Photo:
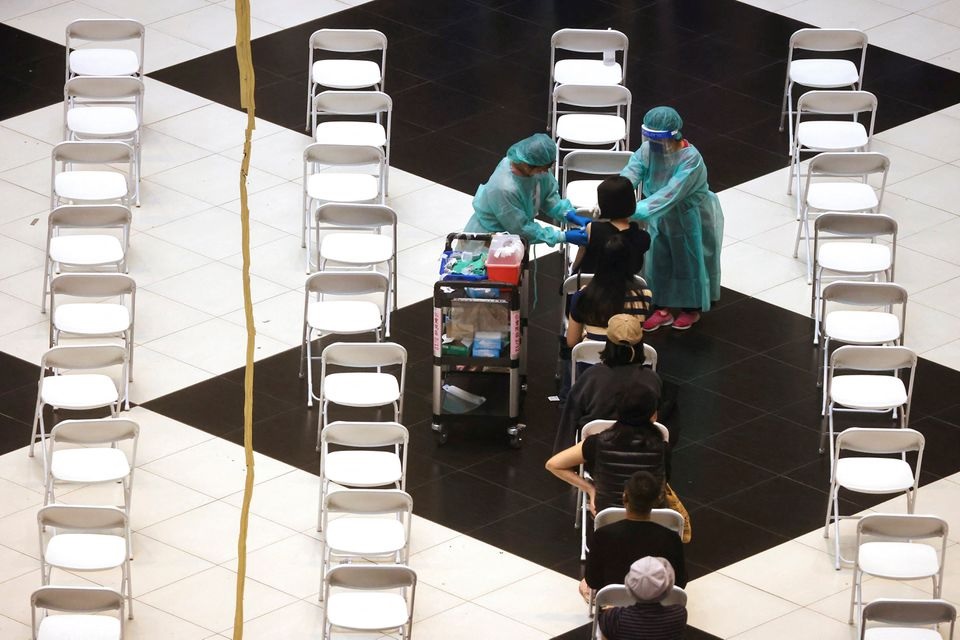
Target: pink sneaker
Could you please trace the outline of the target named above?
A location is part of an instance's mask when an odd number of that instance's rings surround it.
[[[669,326],[674,324],[674,316],[667,311],[661,309],[656,311],[650,316],[646,320],[643,324],[644,331],[649,332],[655,331],[662,326]]]
[[[684,311],[679,314],[672,325],[675,330],[686,330],[692,327],[692,325],[699,321],[701,318],[700,312],[688,312]]]

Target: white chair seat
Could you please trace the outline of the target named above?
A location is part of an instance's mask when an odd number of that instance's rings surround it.
[[[906,627],[877,627],[865,630],[864,640],[943,640],[941,635],[937,630],[929,629]]]
[[[376,177],[369,174],[322,172],[309,175],[307,181],[307,191],[309,198],[331,202],[367,202],[376,200],[379,196],[379,182]]]
[[[399,386],[396,376],[384,373],[360,372],[328,374],[323,381],[323,395],[331,402],[341,405],[359,407],[371,407],[385,405],[397,401],[400,396]]]
[[[307,322],[310,327],[322,333],[336,333],[341,334],[364,333],[378,329],[382,323],[382,316],[379,308],[374,302],[353,300],[327,300],[325,301],[310,301],[307,312]]]
[[[591,208],[597,205],[597,188],[602,181],[600,180],[577,180],[569,182],[566,186],[566,190],[565,197],[569,200],[574,208]]]
[[[824,324],[825,335],[831,339],[853,344],[877,344],[891,342],[899,338],[900,334],[900,323],[896,314],[874,311],[836,310],[827,314]]]
[[[851,457],[841,459],[837,462],[836,475],[836,480],[839,485],[849,490],[862,493],[883,494],[905,491],[913,486],[914,480],[913,472],[908,463],[899,459]]]
[[[54,535],[50,540],[45,551],[46,561],[51,565],[68,570],[91,571],[116,567],[124,563],[127,555],[125,538],[118,535],[90,534],[71,534]]]
[[[822,268],[832,271],[848,273],[875,273],[889,269],[891,262],[891,254],[890,247],[884,244],[864,242],[829,242],[819,246],[817,262]]]
[[[317,125],[315,137],[315,142],[327,144],[340,144],[367,145],[377,147],[383,147],[386,143],[386,131],[382,125],[372,122],[362,122],[342,121],[340,122],[324,122]]]
[[[56,174],[54,182],[55,194],[62,199],[80,202],[90,202],[116,200],[126,197],[128,193],[128,187],[125,175],[115,171],[69,171]]]
[[[375,555],[382,555],[396,552],[404,547],[406,543],[404,525],[397,518],[379,517],[356,517],[346,516],[330,521],[327,526],[325,536],[326,544],[333,553],[362,556]]]
[[[41,620],[39,626],[37,640],[119,640],[121,636],[121,622],[117,617],[104,615],[83,615],[49,615]]]
[[[397,594],[381,592],[351,592],[347,593],[335,593],[330,596],[327,605],[327,618],[333,626],[363,630],[375,630],[396,628],[404,625],[408,618],[407,606],[403,597]]]
[[[572,59],[556,61],[554,68],[554,79],[557,84],[615,85],[620,84],[623,77],[621,65],[616,62],[607,63],[602,60]]]
[[[109,376],[102,374],[73,374],[60,376],[51,376],[44,378],[42,386],[41,397],[43,403],[54,407],[81,410],[101,407],[118,402],[118,391],[114,382]]]
[[[323,60],[314,62],[312,69],[312,77],[314,82],[325,87],[340,89],[359,89],[373,86],[381,82],[381,73],[379,65],[372,61],[335,59],[337,60]]]
[[[114,76],[124,76],[136,74],[139,70],[139,60],[137,54],[131,50],[117,49],[91,49],[78,49],[70,53],[69,59],[70,71],[77,75]]]
[[[386,235],[367,233],[332,233],[324,235],[321,241],[320,252],[321,259],[356,265],[374,264],[390,260],[393,255],[393,243],[392,238]]]
[[[330,453],[326,456],[325,467],[325,478],[334,483],[345,486],[354,487],[377,487],[391,485],[399,481],[402,476],[401,462],[399,457],[392,452],[375,451],[347,450]]]
[[[877,194],[870,185],[857,182],[818,182],[810,185],[807,195],[807,201],[810,207],[814,209],[847,212],[864,211],[878,206]]]
[[[870,409],[884,409],[903,405],[907,400],[907,394],[903,383],[900,379],[887,375],[841,375],[833,378],[830,396],[835,403],[849,408]]]
[[[867,574],[895,579],[917,579],[931,576],[938,572],[939,566],[936,550],[931,546],[920,543],[896,542],[881,542],[866,542],[860,545],[858,556],[859,567]]]
[[[73,108],[68,111],[66,120],[68,129],[78,135],[85,138],[131,136],[139,129],[139,123],[135,112],[131,108],[102,106],[103,107],[83,107]]]
[[[802,147],[830,151],[851,150],[865,147],[868,142],[868,135],[865,127],[857,122],[829,121],[805,121],[800,123],[796,135],[797,141]]]
[[[130,325],[130,317],[129,310],[125,305],[106,303],[71,303],[56,307],[53,319],[54,326],[62,332],[92,335],[109,335],[121,333],[129,329]]]
[[[122,479],[129,475],[130,469],[128,459],[122,450],[118,449],[102,447],[91,447],[89,448],[63,449],[55,451],[52,456],[51,473],[55,479],[65,482],[87,483],[92,482],[105,482]]]
[[[810,59],[806,60],[794,60],[790,63],[789,72],[790,82],[813,88],[837,88],[850,86],[855,84],[859,77],[856,65],[848,60],[830,59]]]
[[[626,134],[626,124],[623,118],[612,115],[588,114],[566,114],[559,117],[557,121],[556,132],[557,137],[565,141],[580,144],[611,144],[625,138]]]

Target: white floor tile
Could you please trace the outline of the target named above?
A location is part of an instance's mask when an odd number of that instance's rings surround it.
[[[28,112],[3,121],[2,125],[6,128],[52,145],[62,142],[64,136],[63,129],[63,105],[58,103]]]
[[[210,378],[212,373],[145,346],[136,346],[134,380],[131,384],[130,390],[131,402],[143,403],[182,389]]]
[[[212,51],[223,49],[234,45],[236,36],[236,18],[232,10],[220,5],[207,5],[200,8],[156,22],[150,25],[155,29]],[[254,39],[275,31],[277,28],[252,17],[251,22],[251,35]]]
[[[124,416],[136,421],[140,428],[140,435],[137,454],[137,465],[141,466],[158,459],[207,441],[215,437],[205,432],[177,421],[145,408],[138,406],[124,413]]]
[[[544,570],[536,574],[476,599],[474,603],[544,632],[551,636],[557,636],[589,622],[587,609],[578,591],[578,581],[550,570]]]
[[[0,637],[11,638],[27,638],[31,637],[31,628],[27,625],[16,621],[5,616],[0,616]]]
[[[144,61],[144,68],[146,74],[211,53],[211,49],[197,45],[180,38],[168,34],[150,25],[146,30]]]
[[[276,240],[262,244],[251,249],[250,268],[251,274],[292,290],[301,290],[307,277],[305,266],[305,250],[299,247],[299,238],[286,234]],[[242,254],[236,253],[221,261],[239,270],[242,266]],[[298,316],[303,316],[301,311]]]
[[[149,77],[144,77],[146,99],[145,100],[143,121],[148,126],[161,120],[175,116],[185,112],[211,104],[209,100]]]
[[[883,213],[894,218],[898,224],[898,238],[901,240],[921,231],[937,227],[946,222],[956,219],[956,215],[948,211],[925,204],[914,199],[908,198],[888,190],[884,195],[883,204]]]
[[[418,582],[413,615],[414,626],[424,619],[442,613],[459,606],[466,601],[449,593],[433,587],[425,583]]]
[[[301,177],[303,173],[303,150],[313,141],[308,135],[285,129],[264,136],[258,137],[253,141],[251,149],[251,166],[284,178],[290,180]],[[242,161],[243,144],[223,152],[224,155],[238,161]]]
[[[211,155],[210,151],[156,131],[149,127],[145,127],[142,134],[142,176],[147,177],[189,162]]]
[[[924,352],[923,357],[934,362],[953,369],[960,369],[960,339],[947,343],[935,348]]]
[[[960,37],[960,28],[915,14],[911,14],[871,28],[867,32],[871,44],[922,60],[927,60],[954,50]],[[924,37],[916,37],[921,32]]]
[[[934,58],[927,61],[933,64],[953,71],[960,72],[960,49],[959,49]]]
[[[4,148],[4,153],[0,157],[0,172],[37,160],[49,158],[53,147],[46,142],[5,127],[0,126],[0,148]]]
[[[435,183],[427,179],[395,167],[391,167],[389,178],[389,198],[396,198],[431,186]]]
[[[399,196],[395,195],[388,199],[388,205],[396,210],[399,221],[433,233],[439,228],[455,231],[462,228],[472,215],[472,196],[435,183],[434,185]]]
[[[6,21],[13,18],[47,8],[56,4],[62,3],[65,0],[9,0],[0,6],[0,20]]]
[[[849,0],[839,5],[828,0],[808,0],[788,6],[777,13],[818,26],[836,28],[854,28],[865,30],[906,15],[907,12],[874,0]]]
[[[772,638],[777,638],[783,640],[805,637],[815,637],[821,640],[850,640],[854,631],[853,627],[808,609],[801,608],[743,633],[733,636],[734,640],[758,640]]]
[[[137,305],[135,323],[135,339],[138,344],[142,344],[209,320],[212,316],[142,288],[137,295]]]
[[[4,309],[0,317],[0,335],[7,334],[30,326],[44,320],[44,316],[41,315],[39,306],[21,300],[6,294],[0,294],[0,308]]]
[[[35,363],[39,362],[41,356],[49,347],[48,323],[46,321],[0,336],[0,351],[19,358],[26,361]]]
[[[934,227],[910,236],[900,241],[898,245],[956,265],[960,265],[960,254],[956,251],[957,243],[960,238],[960,218],[956,218]],[[898,263],[900,257],[898,250]]]
[[[811,286],[807,284],[805,276],[801,276],[753,295],[756,298],[805,316],[810,316],[810,306]]]
[[[417,572],[419,580],[464,599],[471,599],[498,589],[539,572],[543,569],[538,565],[507,553],[497,548],[469,537],[463,535],[412,555],[409,564]],[[452,574],[448,568],[455,565],[460,569]]]
[[[32,12],[7,21],[9,25],[47,39],[60,45],[64,43],[66,26],[75,19],[84,18],[114,18],[118,16],[94,8],[75,1],[69,1]]]
[[[483,607],[468,602],[452,609],[419,621],[416,625],[417,637],[421,640],[471,640],[478,637],[478,630],[483,630],[484,637],[499,638],[510,638],[514,640],[548,639],[550,635],[518,622]]]
[[[805,275],[805,262],[780,255],[746,242],[742,242],[731,246],[721,253],[721,262],[722,284],[727,287],[751,295]],[[757,268],[760,264],[764,265],[763,270]]]
[[[215,207],[151,229],[148,234],[212,259],[218,260],[234,254],[241,245],[241,221],[239,216],[219,207]],[[250,230],[252,247],[272,241],[284,236],[280,230],[251,221]]]
[[[321,577],[320,570],[321,564],[322,544],[314,538],[301,534],[297,534],[247,553],[247,577],[299,598],[305,598],[319,592]],[[233,571],[237,570],[237,560],[235,558],[223,566]]]
[[[31,619],[29,594],[42,585],[39,568],[0,584],[0,615],[5,616],[22,624],[29,625]],[[96,584],[78,576],[64,571],[53,570],[54,583],[64,586],[97,586]],[[34,537],[36,543],[36,534],[34,530]]]
[[[252,220],[280,229],[289,234],[295,235],[298,248],[302,225],[302,190],[298,184],[291,182],[284,182],[277,185],[248,195],[248,205]],[[240,214],[240,202],[238,198],[222,206],[235,213]]]
[[[0,504],[0,517],[6,516],[33,507],[41,505],[43,501],[43,494],[7,480],[0,479],[0,495],[3,495],[4,500]],[[37,450],[39,456],[39,447]]]
[[[211,263],[210,259],[147,234],[138,234],[131,242],[131,247],[128,256],[128,265],[130,273],[134,275],[140,290],[151,288],[153,284]],[[164,291],[158,291],[162,296]]]
[[[906,325],[904,343],[922,354],[931,349],[945,345],[955,340],[960,333],[960,317],[942,312],[919,303],[912,302],[909,306],[909,320]]]
[[[948,0],[944,2],[928,2],[926,8],[917,7],[912,9],[922,16],[958,27],[960,27],[960,2],[957,0]]]
[[[404,277],[432,287],[437,279],[439,271],[439,259],[444,249],[444,241],[435,239],[399,252],[397,257],[398,263],[398,274],[404,274]]]
[[[906,288],[909,293],[914,293],[951,279],[960,275],[960,271],[955,264],[943,261],[907,247],[901,242],[897,249],[895,276],[895,281]]]
[[[243,637],[247,640],[273,640],[280,637],[286,640],[320,640],[323,616],[323,609],[319,604],[303,600],[299,600],[288,605],[248,621],[243,624]]]
[[[133,537],[134,561],[135,571],[133,584],[135,597],[174,583],[187,577],[211,568],[213,564],[197,556],[184,552],[145,536],[135,533]]]
[[[960,299],[956,296],[960,295],[960,277],[958,277],[921,291],[912,295],[910,301],[920,302],[924,305],[952,315],[960,317]]]
[[[410,553],[413,554],[435,546],[453,539],[460,535],[457,531],[425,519],[414,514],[411,526],[411,536]]]
[[[294,530],[301,531],[316,527],[319,495],[319,477],[298,469],[295,469],[256,485],[251,504],[251,513]],[[223,501],[237,507],[241,507],[243,492],[239,491],[224,498]]]
[[[960,122],[940,113],[933,113],[875,135],[876,139],[946,162],[950,162],[960,159]],[[898,188],[893,190],[902,193]]]
[[[331,14],[344,10],[347,6],[336,0],[272,0],[269,6],[255,4],[251,5],[251,15],[256,19],[284,28],[290,27]]]
[[[153,175],[148,180],[175,190],[213,205],[220,205],[239,198],[240,163],[219,155],[211,155]],[[276,185],[283,180],[279,177],[251,168],[247,178],[248,194]]]
[[[920,586],[924,587],[919,589],[915,586],[921,583],[911,583],[871,579],[865,581],[863,587],[863,595],[866,602],[881,597],[888,598],[929,599],[931,594],[928,580]],[[808,609],[827,616],[844,624],[848,621],[850,597],[850,589],[826,598],[811,605]]]
[[[205,265],[155,283],[146,285],[146,289],[214,316],[219,316],[243,308],[243,294],[241,284],[241,270],[219,262],[211,262]],[[251,281],[253,303],[284,293],[285,288],[252,275]]]
[[[870,151],[882,153],[890,157],[890,167],[887,179],[887,186],[891,185],[910,177],[921,174],[934,168],[940,164],[938,160],[929,156],[901,147],[886,140],[885,132],[879,137],[875,136],[870,145]],[[877,188],[880,184],[880,177],[871,175],[869,182]],[[894,137],[899,140],[899,135]]]
[[[254,324],[258,336],[264,336],[280,342],[288,347],[298,346],[302,343],[303,311],[304,297],[302,293],[295,291],[288,291],[274,297],[254,304]],[[245,316],[243,311],[239,310],[223,316],[223,319],[233,323],[240,327],[245,327]]]
[[[795,220],[794,209],[776,204],[771,201],[738,189],[727,189],[719,195],[724,215],[724,234],[737,239],[745,239]]]
[[[153,124],[152,128],[166,134],[214,152],[222,152],[243,144],[247,115],[243,112],[210,102],[205,106],[187,111]],[[258,119],[252,136],[255,141],[272,134],[281,131],[280,126]]]
[[[178,617],[155,608],[137,599],[135,603],[135,619],[127,621],[125,638],[132,640],[204,640],[210,636],[209,630],[190,623]]]
[[[221,567],[215,567],[169,586],[150,593],[140,598],[147,604],[211,631],[222,631],[233,626],[235,598],[236,574]],[[245,583],[244,619],[249,620],[292,603],[294,598],[249,579]]]
[[[168,223],[210,208],[210,204],[159,184],[144,180],[141,184],[141,206],[133,211],[132,227],[134,231],[146,231],[158,226]],[[137,239],[133,238],[131,242],[137,248]]]
[[[718,573],[713,573],[688,583],[686,590],[688,597],[688,624],[719,637],[727,638],[784,615],[797,608],[797,605]]]
[[[144,469],[215,498],[221,498],[242,490],[244,485],[245,471],[243,447],[221,439],[217,438],[147,464]],[[255,452],[256,478],[257,485],[284,474],[290,470],[289,466],[261,454]]]
[[[28,573],[37,569],[37,559],[4,546],[0,545],[0,583]],[[1,634],[0,637],[9,637]]]
[[[433,293],[433,284],[422,282],[408,278],[402,275],[398,275],[397,292],[397,298],[399,307],[403,307],[432,297]]]
[[[41,212],[49,210],[49,198],[38,193],[5,180],[0,180],[0,197],[6,205],[0,213],[0,224],[7,225],[15,221],[19,224],[27,224]],[[44,225],[43,234],[46,230]]]
[[[42,459],[28,457],[26,446],[0,456],[0,477],[9,481],[38,493],[42,495],[44,484],[42,465]],[[24,429],[24,443],[28,442],[30,436]]]
[[[149,0],[84,0],[85,4],[118,16],[135,19],[145,24],[149,24],[205,6],[205,0],[166,0],[160,3]]]

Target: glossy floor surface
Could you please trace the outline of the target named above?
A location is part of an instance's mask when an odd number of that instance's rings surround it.
[[[558,411],[552,402],[559,306],[557,257],[537,261],[537,305],[530,317],[526,444],[519,451],[508,448],[503,423],[453,431],[448,445],[436,448],[431,432],[430,287],[443,233],[463,225],[472,193],[512,141],[544,128],[549,34],[563,26],[621,28],[631,37],[627,85],[634,91],[633,128],[650,105],[672,103],[685,117],[684,133],[702,151],[727,216],[722,302],[689,333],[662,330],[648,337],[660,354],[660,372],[678,388],[678,404],[667,425],[678,435],[672,483],[691,513],[695,537],[688,547],[691,637],[851,637],[844,607],[851,572],[834,573],[820,532],[826,500],[827,464],[817,452],[818,402],[809,319],[802,263],[791,258],[792,200],[784,194],[785,135],[776,132],[787,38],[804,23],[864,27],[880,46],[869,51],[866,85],[880,100],[876,148],[894,158],[887,202],[902,226],[898,278],[911,292],[907,343],[923,353],[911,423],[928,438],[919,508],[956,519],[960,397],[960,313],[955,294],[960,282],[955,205],[960,165],[960,81],[953,56],[960,14],[952,2],[926,2],[912,12],[871,0],[854,15],[834,16],[825,2],[751,2],[465,2],[375,0],[353,8],[332,0],[325,3],[278,2],[272,11],[254,8],[258,125],[253,154],[254,288],[259,336],[255,420],[259,501],[255,501],[247,637],[315,637],[316,627],[316,413],[304,407],[305,388],[297,375],[303,275],[298,223],[306,39],[317,27],[340,26],[381,28],[390,39],[385,88],[395,102],[391,204],[400,212],[400,301],[392,337],[410,353],[404,422],[412,431],[408,483],[417,516],[412,563],[422,577],[416,628],[418,637],[587,637],[585,610],[573,587],[580,571],[571,491],[544,472]],[[143,206],[136,214],[131,272],[140,284],[134,414],[144,427],[134,520],[138,609],[132,637],[204,638],[227,634],[239,482],[242,318],[236,284],[239,272],[236,187],[241,125],[232,48],[230,3],[183,0],[178,8],[137,3],[125,9],[148,24],[148,85]],[[46,323],[37,306],[51,145],[60,139],[63,49],[55,43],[69,19],[121,11],[103,2],[38,2],[1,15],[0,42],[5,51],[0,187],[9,206],[1,222],[0,291],[6,310],[0,326],[2,483],[0,603],[0,636],[24,637],[26,595],[35,583],[38,466],[21,451],[33,410],[39,355],[46,346]],[[881,501],[852,496],[844,511],[869,508]],[[62,496],[80,503],[100,494],[84,489]],[[221,594],[209,607],[197,604],[208,593]],[[923,29],[923,46],[905,35]],[[112,576],[84,576],[110,585]]]

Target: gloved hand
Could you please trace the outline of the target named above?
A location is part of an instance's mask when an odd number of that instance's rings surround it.
[[[588,242],[588,237],[586,231],[583,229],[572,229],[564,232],[565,242],[571,244],[581,246],[585,246]]]
[[[590,218],[583,216],[577,214],[576,210],[571,209],[566,212],[565,217],[566,221],[575,226],[579,227],[583,227],[593,221]]]
[[[601,217],[601,213],[600,208],[598,204],[596,204],[591,208],[590,213],[591,218],[596,219]]]

